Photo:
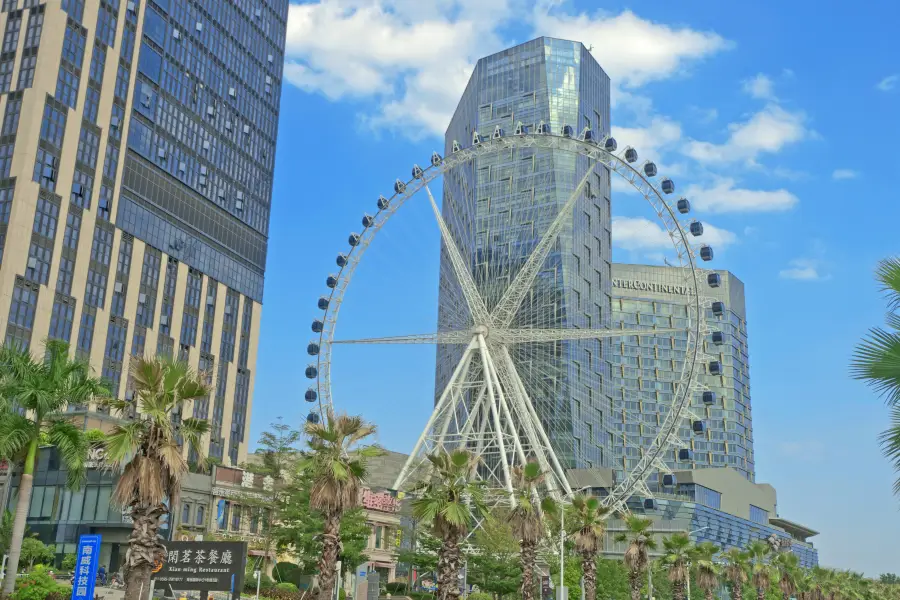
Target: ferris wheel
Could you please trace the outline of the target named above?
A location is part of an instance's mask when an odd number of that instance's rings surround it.
[[[616,512],[632,497],[653,498],[646,479],[654,472],[673,477],[665,458],[672,453],[690,452],[679,430],[686,425],[697,434],[704,431],[704,420],[691,406],[714,404],[716,395],[701,382],[700,372],[719,373],[723,366],[703,349],[707,342],[721,343],[723,332],[712,330],[705,315],[722,316],[725,306],[707,295],[709,289],[721,286],[720,274],[700,267],[714,257],[712,247],[697,243],[704,230],[701,222],[687,219],[691,205],[686,198],[670,201],[676,187],[671,179],[659,178],[656,163],[639,160],[637,150],[629,146],[620,151],[614,137],[599,137],[587,128],[578,135],[567,125],[558,133],[542,122],[532,131],[519,124],[511,135],[497,127],[490,136],[475,133],[467,146],[454,141],[446,157],[433,152],[427,167],[414,166],[409,181],[396,179],[391,197],[379,196],[375,213],[362,216],[362,229],[349,235],[347,248],[336,256],[337,271],[326,277],[328,292],[317,300],[320,313],[311,324],[316,338],[306,348],[313,360],[304,373],[312,382],[304,397],[313,407],[306,420],[316,423],[333,408],[331,366],[337,344],[434,344],[446,361],[446,373],[438,375],[434,409],[393,488],[403,490],[426,474],[428,453],[466,448],[481,457],[478,473],[501,498],[511,494],[514,468],[536,460],[545,474],[546,493],[560,500],[574,493],[566,473],[575,456],[560,457],[561,437],[548,429],[547,403],[566,403],[567,350],[582,344],[607,344],[619,337],[678,336],[685,353],[680,372],[672,383],[672,401],[660,422],[652,443],[640,449],[640,459],[610,486],[603,503]],[[635,326],[575,327],[559,308],[565,300],[547,271],[548,262],[559,261],[567,235],[571,237],[574,210],[594,201],[589,182],[604,172],[608,180],[614,172],[645,199],[672,243],[675,270],[687,294],[686,318],[680,327]],[[353,340],[335,339],[338,315],[354,273],[376,235],[403,205],[418,194],[428,201],[441,234],[441,291],[456,299],[441,308],[437,332]],[[528,219],[532,228],[498,252],[487,244],[469,243],[459,222],[445,218],[428,184],[443,176],[445,203],[472,203],[473,193],[458,185],[463,175],[499,156],[547,154],[568,156],[580,166],[564,197],[546,205],[520,208],[517,225]],[[512,244],[520,254],[510,260]]]

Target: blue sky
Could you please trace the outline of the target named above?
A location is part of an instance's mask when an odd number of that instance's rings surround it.
[[[899,501],[889,493],[893,476],[875,440],[888,419],[881,401],[847,375],[851,349],[868,328],[883,321],[884,304],[871,277],[877,260],[900,251],[896,139],[900,138],[900,42],[895,32],[900,6],[862,0],[850,11],[811,1],[734,3],[707,1],[619,3],[527,2],[516,0],[457,0],[440,4],[418,0],[323,0],[291,6],[262,328],[251,429],[253,441],[277,416],[299,425],[306,415],[305,347],[325,278],[365,212],[374,212],[376,198],[442,146],[442,133],[477,58],[542,34],[584,41],[613,80],[613,128],[620,145],[632,144],[689,196],[717,251],[715,266],[731,270],[746,283],[757,479],[777,487],[781,515],[823,532],[815,539],[822,564],[875,574],[898,569],[896,543],[900,536]],[[409,203],[372,244],[350,287],[337,330],[339,338],[426,332],[435,328],[439,234],[423,200]],[[339,408],[377,422],[381,444],[408,452],[428,415],[433,392],[434,354],[432,348],[342,348],[335,353],[334,398]],[[658,226],[628,190],[615,185],[613,199],[615,259],[654,262],[662,251]]]

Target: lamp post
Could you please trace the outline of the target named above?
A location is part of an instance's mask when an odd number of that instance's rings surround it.
[[[690,600],[691,596],[691,563],[689,560],[688,563],[687,590],[687,600]],[[706,526],[699,529],[692,531],[688,533],[688,537],[703,531],[710,528]]]
[[[564,577],[564,545],[565,541],[564,516],[565,509],[564,505],[560,505],[560,564],[559,587],[557,594],[558,600],[568,600],[563,594],[565,594]],[[586,485],[563,496],[563,500],[570,498],[576,494],[592,487],[591,485]]]

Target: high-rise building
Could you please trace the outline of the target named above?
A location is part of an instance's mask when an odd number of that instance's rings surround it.
[[[709,339],[702,340],[702,351],[721,362],[723,373],[713,376],[702,364],[699,380],[715,393],[715,403],[707,406],[699,394],[693,398],[692,410],[705,419],[705,433],[695,434],[687,422],[680,428],[680,435],[689,450],[681,457],[678,450],[672,450],[664,459],[670,468],[678,471],[716,467],[731,467],[751,482],[755,480],[747,334],[747,323],[743,283],[729,271],[717,271],[722,278],[719,288],[705,288],[702,293],[724,303],[725,313],[718,318],[710,309],[703,315],[711,329],[725,334],[720,345]],[[680,378],[685,358],[686,334],[678,333],[616,339],[611,355],[613,392],[625,405],[611,419],[615,435],[613,469],[620,475],[635,465],[656,435],[674,398],[674,385]],[[612,268],[612,326],[634,329],[642,325],[672,328],[686,327],[691,288],[684,285],[684,272],[679,268],[622,264],[615,263]],[[654,474],[648,482],[655,490],[659,474]]]
[[[442,214],[454,239],[472,269],[476,283],[490,310],[497,302],[589,167],[589,159],[559,150],[529,148],[483,156],[445,176]],[[499,127],[510,134],[520,123],[531,133],[543,123],[559,134],[568,126],[577,136],[587,128],[599,137],[610,132],[610,80],[582,43],[542,37],[479,60],[445,135],[445,152],[450,154],[454,140],[468,146],[475,132],[488,137]],[[609,432],[606,423],[609,410],[607,342],[521,344],[512,348],[513,357],[561,463],[570,467],[599,467],[608,465]],[[603,327],[609,323],[611,254],[609,172],[598,168],[584,189],[569,224],[562,233],[516,318],[518,327],[573,328]],[[458,329],[470,325],[463,298],[445,250],[441,255],[438,329]],[[440,346],[437,354],[436,393],[443,391],[463,350],[456,346]]]
[[[0,315],[9,316],[3,340],[39,351],[46,338],[65,340],[108,381],[116,397],[130,399],[129,363],[135,356],[165,354],[185,359],[195,368],[209,374],[213,392],[191,408],[192,416],[211,420],[208,454],[233,465],[245,460],[262,300],[288,0],[1,0],[0,27],[4,33],[0,55],[0,246]],[[92,428],[112,419],[92,406],[72,407],[71,412],[84,415]]]

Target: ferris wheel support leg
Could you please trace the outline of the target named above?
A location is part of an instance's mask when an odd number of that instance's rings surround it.
[[[511,369],[512,375],[521,394],[521,402],[525,405],[525,409],[531,417],[543,443],[543,448],[550,459],[554,468],[555,473],[566,495],[571,495],[572,490],[567,478],[565,471],[562,467],[551,444],[548,436],[541,423],[531,402],[524,385],[515,369],[508,351],[505,348],[501,350],[502,354],[502,358]]]
[[[440,430],[440,433],[437,439],[442,449],[446,450],[445,441],[451,421],[457,421],[457,428],[459,427],[458,422],[457,408],[461,393],[459,390],[467,376],[474,352],[474,350],[465,354],[461,363],[463,368],[457,370],[454,374],[454,379],[452,388],[448,383],[448,389],[450,389],[451,400],[447,405],[449,409],[445,420]]]
[[[444,390],[435,407],[412,452],[407,459],[400,473],[397,477],[394,483],[394,489],[400,490],[410,472],[414,463],[420,459],[418,455],[431,429],[444,410],[446,405],[452,394],[453,385],[462,371],[464,364],[467,365],[472,353],[478,346],[477,340],[473,339],[469,344],[455,370],[447,386]]]
[[[487,385],[490,402],[490,410],[494,428],[494,433],[499,448],[501,465],[504,478],[505,487],[509,496],[511,506],[514,506],[515,502],[511,475],[509,469],[509,464],[504,440],[503,439],[503,429],[500,421],[496,395],[492,379],[489,375],[485,377]],[[477,337],[477,341],[480,348],[483,361],[487,371],[487,347],[483,336],[479,334]]]
[[[475,455],[480,457],[484,449],[485,433],[490,419],[490,415],[488,402],[488,398],[485,396],[482,402],[482,408],[480,418],[480,424],[476,444]],[[486,383],[483,389],[486,395],[487,390],[487,386]]]
[[[486,387],[482,386],[474,403],[471,410],[468,415],[466,422],[461,432],[460,447],[461,449],[466,447],[466,437],[470,435],[476,421],[480,418],[483,402],[486,392]]]
[[[500,406],[509,428],[516,452],[523,467],[527,462],[527,458],[521,444],[521,441],[516,430],[516,423],[511,413],[503,391],[501,381],[497,374],[496,368],[492,357],[485,348],[483,352],[484,361],[486,369],[495,383]],[[514,394],[514,389],[509,391]]]

